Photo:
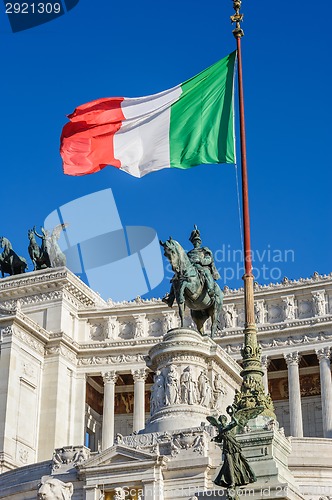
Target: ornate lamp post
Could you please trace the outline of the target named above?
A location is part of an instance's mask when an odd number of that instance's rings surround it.
[[[237,45],[238,67],[238,82],[240,129],[241,167],[242,181],[243,219],[244,243],[244,261],[245,273],[243,277],[244,283],[245,317],[244,340],[244,345],[241,351],[243,362],[243,369],[241,373],[243,379],[241,390],[235,395],[234,406],[237,412],[241,410],[248,413],[250,409],[261,407],[264,415],[275,418],[272,400],[270,396],[265,394],[262,377],[264,372],[261,362],[261,348],[257,341],[257,330],[255,322],[254,301],[254,278],[252,272],[252,259],[250,239],[250,224],[246,146],[244,104],[242,62],[241,43],[241,39],[244,35],[241,25],[244,16],[240,11],[242,0],[233,0],[234,15],[230,16],[232,23],[236,23],[233,32]]]

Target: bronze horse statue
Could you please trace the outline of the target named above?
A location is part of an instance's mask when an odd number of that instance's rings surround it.
[[[9,240],[4,237],[0,237],[0,247],[4,249],[0,256],[0,266],[2,277],[4,277],[4,274],[14,275],[24,273],[27,267],[27,262],[25,258],[21,257],[14,252],[11,244]]]
[[[175,299],[179,308],[181,327],[184,325],[184,306],[186,305],[190,310],[192,318],[199,332],[204,336],[204,324],[208,318],[211,318],[211,338],[213,338],[216,332],[222,307],[223,298],[223,294],[218,284],[214,282],[213,296],[209,295],[203,274],[198,269],[195,264],[191,262],[187,254],[181,245],[176,241],[171,238],[165,242],[159,241],[164,250],[164,254],[171,263],[172,269],[175,273],[171,281],[172,285],[171,292],[163,299],[171,308]]]

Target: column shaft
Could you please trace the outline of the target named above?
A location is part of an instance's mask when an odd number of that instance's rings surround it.
[[[132,370],[132,374],[134,379],[134,403],[133,426],[133,431],[137,432],[145,428],[145,383],[146,373],[144,368],[142,369]]]
[[[303,437],[303,424],[302,417],[301,396],[300,391],[299,368],[300,355],[296,352],[292,352],[284,356],[288,367],[288,379],[289,399],[290,421],[290,432],[291,436],[298,437]]]
[[[102,435],[102,449],[104,450],[110,447],[114,444],[114,413],[115,391],[115,385],[117,377],[116,373],[113,371],[109,372],[103,373],[104,385],[104,393],[103,412]]]
[[[320,372],[321,397],[322,409],[323,435],[326,438],[332,438],[332,386],[331,371],[330,352],[330,348],[327,347],[322,349],[316,350],[317,355],[319,360]]]

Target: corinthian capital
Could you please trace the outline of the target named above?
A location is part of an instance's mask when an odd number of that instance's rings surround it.
[[[320,361],[324,359],[328,359],[330,362],[331,356],[331,348],[327,346],[328,347],[320,348],[322,349],[317,349],[315,350],[318,360]]]
[[[133,374],[134,383],[138,382],[139,381],[145,381],[147,374],[146,369],[144,368],[140,368],[142,369],[131,370],[132,376]]]
[[[290,353],[284,354],[284,357],[288,367],[289,366],[299,365],[300,360],[301,358],[300,354],[296,351]]]
[[[104,382],[104,384],[109,383],[113,383],[115,384],[117,380],[118,376],[114,370],[113,371],[103,372],[102,375]]]

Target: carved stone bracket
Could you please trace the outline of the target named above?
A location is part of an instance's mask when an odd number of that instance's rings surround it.
[[[64,447],[55,449],[52,459],[52,471],[59,469],[63,466],[68,466],[69,464],[73,467],[87,460],[90,456],[90,449],[83,446],[66,446]]]

